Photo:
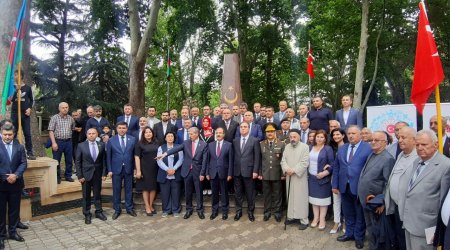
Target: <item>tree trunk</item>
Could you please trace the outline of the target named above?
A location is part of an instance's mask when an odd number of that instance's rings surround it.
[[[153,3],[150,9],[150,13],[147,19],[147,26],[142,37],[140,30],[140,25],[138,9],[138,2],[135,0],[128,0],[130,22],[129,22],[131,42],[129,76],[130,76],[129,89],[129,102],[134,108],[136,115],[140,116],[144,115],[145,103],[145,78],[144,73],[146,60],[148,51],[156,26],[159,11],[161,3],[161,0],[152,0]]]
[[[6,66],[8,63],[8,59],[10,44],[13,34],[15,26],[16,20],[17,20],[21,5],[21,1],[6,1],[2,0],[4,1],[0,1],[0,15],[1,19],[0,32],[0,83],[1,91],[3,88]]]
[[[355,81],[355,85],[353,102],[353,106],[358,109],[361,107],[363,87],[364,81],[364,72],[366,56],[367,49],[368,33],[368,27],[369,5],[369,0],[362,0],[362,8],[361,29],[361,33],[358,58],[357,65]]]
[[[60,100],[61,101],[70,102],[65,98],[70,95],[70,93],[67,85],[65,82],[65,43],[67,31],[67,19],[68,11],[70,0],[66,0],[65,6],[64,7],[61,25],[60,31],[60,35],[58,43],[57,57],[57,61],[58,71],[57,78]]]

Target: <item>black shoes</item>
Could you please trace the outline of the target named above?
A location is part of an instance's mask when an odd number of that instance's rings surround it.
[[[10,239],[20,242],[24,242],[25,240],[24,238],[17,233],[16,234],[10,235],[9,238]]]
[[[226,213],[225,212],[222,216],[222,220],[227,220],[228,218],[228,214]]]
[[[25,229],[29,229],[29,227],[21,222],[19,221],[16,228],[27,230]]]
[[[57,184],[61,184],[61,178],[57,178]]]
[[[196,212],[198,213],[198,217],[203,220],[204,219],[205,219],[204,213],[202,212]]]
[[[308,225],[309,224],[304,224],[300,223],[299,228],[299,230],[303,230],[307,229]]]
[[[183,218],[185,219],[189,219],[193,212],[191,211],[187,211],[184,216]]]
[[[74,182],[74,178],[73,180],[71,177],[67,177],[64,179],[68,182]]]
[[[282,217],[280,216],[282,215],[276,214],[274,215],[275,219],[278,223],[281,222]]]
[[[241,216],[242,218],[242,213],[241,212],[237,212],[234,218],[234,221],[236,221],[240,220]]]
[[[249,213],[248,216],[249,220],[252,222],[256,221],[255,220],[254,214],[253,213]]]
[[[0,240],[0,250],[4,250],[5,249],[4,240]]]
[[[364,248],[364,244],[363,241],[356,241],[355,243],[355,247],[358,249],[360,249]]]
[[[116,220],[120,215],[120,213],[115,212],[112,216],[112,220]]]
[[[337,241],[343,242],[350,241],[354,240],[354,239],[353,237],[345,236],[347,235],[344,235],[337,237]]]
[[[288,219],[285,221],[285,225],[291,225],[297,223],[298,220],[294,219]]]
[[[89,215],[86,215],[85,218],[85,224],[91,224],[92,217],[89,213]]]
[[[137,215],[135,211],[133,210],[129,210],[131,211],[127,211],[127,215],[128,214],[133,217],[136,217]]]
[[[106,221],[107,219],[107,217],[101,212],[95,214],[95,218],[97,218],[103,221]]]
[[[263,219],[264,221],[268,221],[270,219],[271,215],[270,213],[266,213],[265,215],[264,213],[264,218]]]
[[[218,213],[217,212],[213,212],[210,217],[210,220],[214,220],[218,215]]]

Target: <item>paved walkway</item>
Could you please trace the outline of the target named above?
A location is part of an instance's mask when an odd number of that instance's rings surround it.
[[[106,208],[105,213],[109,219],[105,222],[92,218],[92,225],[85,225],[83,216],[81,212],[68,214],[26,223],[30,226],[30,230],[19,230],[20,234],[27,240],[23,243],[12,241],[5,241],[6,249],[141,249],[152,249],[156,250],[177,249],[334,249],[355,249],[354,242],[341,243],[336,241],[336,235],[328,234],[333,222],[329,222],[325,231],[319,231],[314,227],[301,232],[297,227],[289,226],[285,232],[282,223],[276,223],[272,216],[270,221],[264,223],[262,215],[256,215],[256,221],[251,223],[245,215],[237,223],[233,219],[233,212],[227,221],[222,221],[220,214],[214,221],[209,220],[209,210],[206,214],[206,219],[200,220],[195,213],[190,219],[185,220],[181,217],[177,218],[170,216],[163,219],[160,213],[152,217],[145,216],[142,211],[138,211],[138,217],[131,217],[124,212],[115,222],[111,220],[112,209]]]

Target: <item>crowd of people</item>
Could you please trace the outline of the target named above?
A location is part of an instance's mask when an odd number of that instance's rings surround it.
[[[200,219],[205,219],[203,196],[211,195],[212,210],[209,217],[211,221],[221,214],[224,221],[230,215],[229,194],[234,194],[235,202],[234,220],[239,221],[244,214],[243,205],[246,200],[248,220],[254,221],[255,197],[261,193],[264,203],[264,222],[273,217],[279,223],[284,217],[286,225],[296,225],[301,231],[309,227],[322,231],[326,229],[326,220],[332,216],[335,223],[329,232],[334,235],[341,232],[336,241],[355,241],[355,248],[362,249],[366,238],[370,249],[432,249],[449,241],[446,228],[450,215],[450,199],[447,195],[450,185],[449,137],[444,136],[444,155],[438,152],[437,129],[437,116],[430,119],[430,130],[417,131],[406,122],[398,121],[395,125],[395,143],[387,131],[373,131],[364,127],[361,112],[353,108],[351,95],[342,96],[342,108],[335,113],[326,107],[321,97],[313,97],[313,108],[309,109],[307,105],[300,105],[296,112],[283,100],[279,102],[278,113],[273,107],[255,103],[251,111],[246,103],[231,107],[225,104],[212,108],[206,105],[202,108],[183,106],[180,118],[177,110],[163,111],[157,118],[157,109],[152,106],[148,108],[146,117],[135,117],[132,105],[124,104],[122,115],[116,119],[114,131],[111,123],[104,117],[100,106],[88,106],[84,117],[80,109],[69,114],[69,106],[66,102],[59,103],[59,113],[52,116],[48,128],[53,157],[60,163],[63,154],[66,161],[64,175],[58,164],[57,181],[61,183],[63,174],[65,181],[73,182],[72,169],[75,162],[77,180],[82,184],[85,224],[91,224],[92,191],[96,218],[107,220],[102,210],[101,197],[102,180],[112,178],[114,221],[122,214],[121,195],[124,188],[126,213],[134,217],[133,188],[142,192],[146,216],[157,216],[154,202],[158,191],[162,202],[162,217],[180,217],[182,210],[181,197],[184,191],[185,202],[183,219],[188,219],[194,214],[193,195],[196,200],[195,211]],[[6,145],[9,137],[5,134],[2,145]],[[10,130],[2,128],[2,134]]]

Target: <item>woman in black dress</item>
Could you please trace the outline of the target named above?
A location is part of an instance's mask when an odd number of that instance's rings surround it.
[[[143,129],[141,136],[141,140],[136,144],[135,149],[136,180],[136,188],[143,191],[143,199],[145,204],[145,208],[147,216],[151,216],[157,213],[153,206],[153,201],[155,200],[157,187],[157,179],[158,167],[156,159],[158,149],[159,145],[156,141],[153,130],[148,126]]]

